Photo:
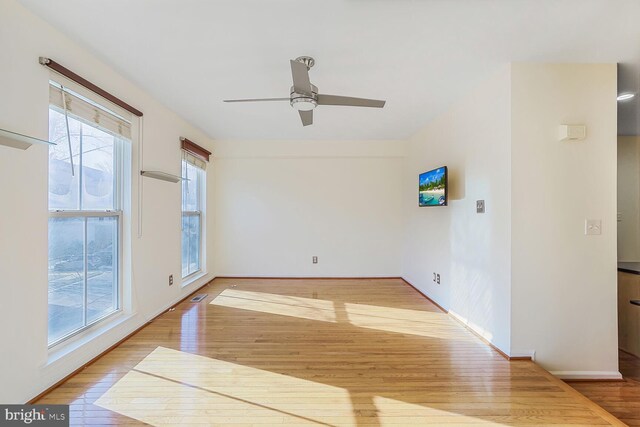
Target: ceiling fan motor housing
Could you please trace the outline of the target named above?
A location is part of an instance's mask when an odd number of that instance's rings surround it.
[[[309,111],[314,109],[317,105],[317,96],[318,88],[312,84],[311,86],[312,90],[312,94],[304,93],[299,93],[295,92],[293,85],[290,90],[290,105],[295,109],[301,111]]]

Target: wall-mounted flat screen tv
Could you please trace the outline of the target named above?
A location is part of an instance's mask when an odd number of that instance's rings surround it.
[[[423,173],[419,175],[419,207],[430,206],[446,206],[448,201],[448,184],[447,167],[445,166]]]

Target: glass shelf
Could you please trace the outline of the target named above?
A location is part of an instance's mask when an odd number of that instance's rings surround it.
[[[179,176],[159,171],[144,171],[144,170],[139,173],[143,176],[166,181],[176,183],[183,180],[183,178]]]
[[[55,145],[57,144],[48,141],[32,137],[17,133],[2,129],[0,129],[0,145],[6,146],[23,150],[25,150],[35,143],[39,144],[50,145]]]

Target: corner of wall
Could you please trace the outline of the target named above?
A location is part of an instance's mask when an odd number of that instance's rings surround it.
[[[436,117],[407,141],[407,152],[404,162],[403,200],[404,228],[402,244],[402,276],[413,283],[417,289],[447,309],[459,320],[508,355],[511,345],[510,296],[510,234],[511,178],[510,174],[511,102],[511,66],[505,65],[440,116]],[[449,166],[450,202],[446,208],[421,208],[416,205],[417,174],[443,165]],[[486,200],[486,214],[476,214],[475,200]],[[441,275],[441,284],[434,283],[432,277],[434,272]]]
[[[616,64],[551,64],[517,63],[512,65],[511,96],[511,130],[512,210],[511,215],[512,349],[534,349],[539,364],[561,375],[588,375],[615,377],[617,370],[616,267],[616,198],[615,194],[616,182]],[[557,135],[560,124],[586,124],[587,140],[575,142],[560,142]],[[584,223],[586,218],[602,219],[603,231],[600,236],[584,236]],[[588,331],[591,338],[587,340],[577,336],[576,331]]]

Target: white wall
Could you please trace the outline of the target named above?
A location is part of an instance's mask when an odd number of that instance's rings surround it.
[[[0,245],[0,348],[0,403],[20,403],[28,400],[78,367],[210,278],[210,274],[183,290],[178,282],[173,288],[168,286],[168,274],[180,275],[180,185],[145,179],[143,187],[143,238],[137,239],[137,179],[133,179],[132,242],[133,309],[129,316],[123,316],[120,324],[89,343],[65,355],[50,355],[47,348],[47,147],[35,145],[25,151],[0,146]],[[0,4],[0,81],[4,82],[0,104],[0,127],[42,138],[48,136],[48,89],[49,71],[38,63],[38,56],[48,56],[123,99],[144,112],[144,168],[164,170],[178,174],[180,169],[179,136],[185,136],[211,148],[211,140],[116,73],[89,53],[11,0],[2,0]],[[212,209],[214,195],[211,183],[208,187],[208,210]],[[136,175],[137,146],[133,146],[133,174]],[[207,261],[210,273],[214,270],[211,250]],[[213,227],[209,227],[207,239],[212,240]]]
[[[0,127],[44,138],[47,134],[48,71],[37,63],[38,56],[49,56],[144,111],[144,168],[179,173],[179,135],[214,149],[215,159],[208,171],[208,275],[186,289],[167,285],[167,275],[180,273],[180,186],[146,179],[143,188],[143,238],[136,238],[138,181],[134,178],[131,210],[132,312],[117,326],[65,355],[47,351],[47,147],[34,146],[25,152],[0,146],[0,278],[0,402],[25,402],[79,366],[214,275],[277,276],[403,276],[505,352],[514,355],[535,350],[543,366],[556,371],[617,373],[615,301],[615,122],[615,65],[506,66],[408,141],[236,141],[215,143],[87,52],[11,0],[0,1],[0,80],[5,83],[0,101]],[[444,208],[417,208],[417,174],[442,165],[450,166],[451,206]],[[562,144],[555,140],[557,125],[567,122],[586,123],[589,138],[580,144]],[[603,219],[603,236],[583,236],[584,218]],[[476,199],[486,199],[486,214],[475,214]],[[441,274],[441,285],[431,282],[433,271]],[[133,169],[136,174],[137,148],[134,143]],[[311,264],[312,255],[319,256],[319,265]]]
[[[403,277],[477,331],[507,354],[510,348],[510,216],[511,209],[510,154],[510,70],[506,65],[503,69],[410,139],[408,147],[403,185],[405,220],[403,263]],[[448,207],[417,207],[418,174],[444,165],[449,167],[450,198]],[[486,214],[475,214],[475,200],[486,200]],[[433,271],[441,275],[441,285],[433,283]]]
[[[640,137],[634,136],[618,136],[618,150],[617,157],[618,161],[617,182],[617,203],[619,216],[617,238],[618,260],[624,262],[640,262]]]
[[[561,376],[593,378],[619,377],[617,362],[616,269],[616,64],[551,65],[513,64],[499,72],[410,139],[407,149],[404,185],[405,230],[403,260],[404,277],[507,354],[514,356],[534,356],[541,365]],[[449,208],[418,208],[417,201],[417,174],[442,165],[449,166],[451,194]],[[558,126],[564,123],[587,124],[588,140],[578,143],[560,143],[557,136]],[[589,237],[584,235],[585,218],[602,219],[603,235]],[[475,214],[475,202],[478,198],[486,200],[486,214]],[[432,282],[433,272],[441,273],[441,285]]]
[[[334,277],[400,276],[401,186],[404,143],[400,141],[215,141],[216,160],[215,181],[217,196],[216,207],[217,276]],[[318,256],[318,264],[312,264],[312,256]]]
[[[512,352],[536,351],[536,358],[545,368],[564,376],[618,376],[617,354],[616,277],[616,64],[513,64],[512,72]],[[567,123],[587,125],[587,139],[581,142],[569,143],[557,141],[558,125]],[[586,218],[602,220],[602,235],[584,236]]]

